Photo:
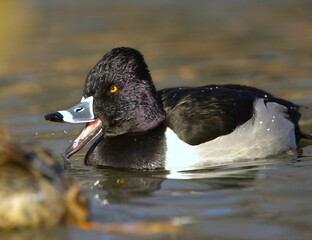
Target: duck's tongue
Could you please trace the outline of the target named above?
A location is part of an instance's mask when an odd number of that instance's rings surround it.
[[[65,150],[64,157],[66,160],[81,149],[82,148],[89,142],[94,138],[100,134],[102,130],[102,124],[101,120],[97,118],[94,121],[86,123],[86,125],[80,134],[69,147]]]

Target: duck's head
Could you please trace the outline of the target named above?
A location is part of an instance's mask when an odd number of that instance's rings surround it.
[[[135,49],[121,47],[123,48],[116,48],[107,53],[103,57],[92,69],[88,75],[86,80],[82,98],[80,102],[69,109],[47,114],[44,119],[57,122],[81,123],[85,122],[86,126],[79,136],[65,152],[65,157],[69,157],[81,149],[86,143],[90,141],[103,130],[105,137],[112,137],[130,134],[140,134],[154,128],[164,121],[165,117],[161,99],[156,90],[147,66],[142,55]]]

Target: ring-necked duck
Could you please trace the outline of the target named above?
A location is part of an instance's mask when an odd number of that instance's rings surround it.
[[[79,136],[65,152],[66,159],[81,149],[84,145],[95,137],[99,136],[89,150],[85,158],[86,165],[106,166],[119,168],[152,169],[159,168],[181,170],[203,168],[212,164],[235,161],[241,159],[250,159],[263,158],[296,148],[296,144],[302,136],[298,123],[301,115],[298,110],[298,106],[286,100],[276,98],[264,91],[252,87],[237,85],[211,85],[200,87],[185,87],[164,89],[159,91],[155,89],[150,73],[142,55],[135,49],[122,47],[111,50],[94,66],[87,77],[81,101],[69,109],[47,114],[44,119],[57,122],[86,123],[85,128]]]
[[[86,221],[89,215],[86,197],[81,192],[77,184],[65,176],[61,164],[56,161],[45,151],[38,146],[32,145],[19,145],[11,141],[2,126],[0,126],[0,223],[0,229],[8,229],[26,227],[46,227],[55,225],[59,223],[65,223],[76,224]]]

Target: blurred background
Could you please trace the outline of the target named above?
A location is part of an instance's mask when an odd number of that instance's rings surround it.
[[[126,0],[0,0],[0,118],[8,127],[14,136],[22,141],[35,141],[52,150],[59,160],[67,145],[81,130],[82,126],[46,122],[43,118],[44,113],[67,108],[80,100],[85,79],[90,69],[106,52],[115,47],[125,46],[136,48],[144,54],[157,88],[163,88],[173,86],[195,86],[209,84],[233,83],[250,85],[264,89],[279,97],[285,98],[304,106],[301,124],[305,132],[312,133],[312,0],[199,0],[195,1],[179,0],[138,0],[134,1]],[[82,185],[88,188],[96,177],[90,178],[90,169],[83,166],[82,162],[84,151],[74,162],[70,174],[80,179]]]
[[[311,106],[312,86],[312,2],[308,0],[241,0],[203,1],[169,0],[136,1],[68,0],[1,0],[0,5],[0,101],[1,111],[0,116],[8,125],[12,125],[12,131],[18,135],[26,132],[33,138],[35,132],[40,133],[40,127],[50,130],[42,118],[43,113],[62,108],[67,108],[80,99],[85,78],[91,68],[106,52],[115,47],[124,46],[137,48],[144,54],[157,87],[162,88],[171,86],[186,85],[192,86],[217,83],[231,83],[246,84],[265,89],[280,97],[286,98],[305,106]],[[304,113],[304,117],[311,118],[311,113]],[[27,120],[32,123],[25,128]],[[36,128],[32,127],[35,120]]]
[[[110,49],[119,46],[127,46],[136,48],[144,54],[158,88],[180,85],[196,85],[216,83],[236,83],[252,85],[269,91],[276,95],[307,105],[311,104],[312,83],[311,79],[312,59],[312,2],[308,0],[287,0],[261,1],[257,0],[187,1],[183,0],[151,1],[68,0],[2,0],[0,4],[0,55],[1,113],[2,117],[23,113],[42,113],[77,101],[80,97],[85,77],[94,64]]]

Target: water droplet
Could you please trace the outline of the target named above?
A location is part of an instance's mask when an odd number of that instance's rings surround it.
[[[272,118],[272,122],[275,122],[274,118],[273,120]]]
[[[98,180],[94,183],[94,187],[95,186],[99,185],[100,181]],[[99,194],[95,194],[97,195]],[[96,196],[96,197],[97,197],[98,196]]]
[[[68,133],[66,130],[62,131],[66,134]]]
[[[52,136],[56,135],[54,134],[56,133],[51,133]]]
[[[258,123],[263,124],[263,122],[261,121]]]
[[[35,135],[38,135],[40,133],[36,132]]]
[[[268,97],[265,93],[264,97],[267,98]]]
[[[125,184],[125,179],[124,178],[120,178],[118,179],[117,180],[117,184],[121,185]]]
[[[270,128],[268,128],[267,131],[270,131]]]

